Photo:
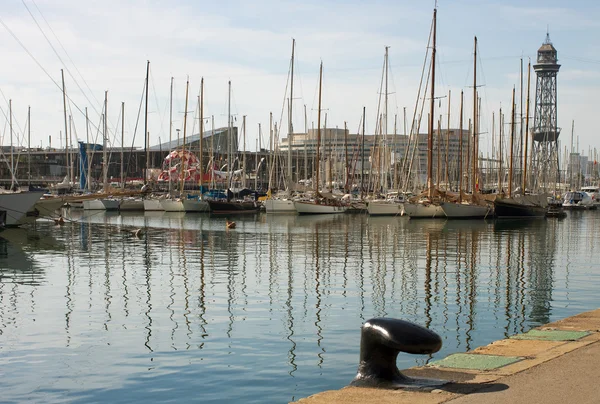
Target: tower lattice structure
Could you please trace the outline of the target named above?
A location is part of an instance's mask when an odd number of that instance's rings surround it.
[[[531,159],[531,181],[529,182],[534,190],[545,191],[550,191],[554,189],[556,183],[560,181],[558,138],[561,130],[557,127],[557,76],[560,66],[557,62],[557,52],[550,40],[548,33],[544,42],[538,50],[537,57],[537,63],[533,66],[537,77],[536,86],[536,98],[533,131],[533,147]]]

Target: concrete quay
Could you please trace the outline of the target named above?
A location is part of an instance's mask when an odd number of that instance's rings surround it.
[[[449,403],[453,404],[538,403],[550,404],[577,403],[600,403],[600,393],[596,385],[600,379],[600,309],[554,322],[504,340],[500,340],[466,353],[454,354],[425,366],[402,370],[403,375],[446,380],[451,381],[442,387],[428,391],[392,390],[352,387],[346,387],[339,390],[327,391],[298,400],[298,404],[330,404],[334,403],[357,404],[404,404],[428,404]]]

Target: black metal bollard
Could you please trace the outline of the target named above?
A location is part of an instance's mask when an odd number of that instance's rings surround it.
[[[361,337],[360,360],[357,374],[350,386],[386,388],[391,389],[433,387],[443,385],[445,381],[429,379],[417,379],[403,375],[396,366],[396,360],[399,352],[404,352],[412,354],[429,354],[437,352],[442,347],[442,339],[434,332],[421,326],[403,320],[388,318],[375,318],[367,321],[361,328]]]

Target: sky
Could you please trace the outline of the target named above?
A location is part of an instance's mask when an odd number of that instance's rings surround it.
[[[125,103],[124,145],[144,147],[143,95],[146,64],[150,60],[148,123],[151,146],[183,135],[186,83],[189,78],[189,96],[186,134],[198,133],[200,82],[203,77],[205,128],[227,126],[229,98],[234,124],[240,127],[246,115],[246,150],[257,150],[260,127],[261,146],[268,144],[270,113],[286,137],[288,121],[287,106],[292,37],[296,40],[293,106],[293,125],[295,133],[317,125],[319,63],[323,62],[322,123],[358,133],[364,106],[366,110],[366,133],[375,133],[385,50],[389,45],[388,96],[388,132],[392,134],[396,115],[399,134],[403,133],[405,107],[409,122],[417,101],[420,77],[427,46],[435,2],[427,0],[319,1],[254,0],[250,1],[160,0],[4,0],[0,16],[0,115],[3,145],[10,144],[8,103],[12,100],[14,144],[27,145],[27,110],[31,107],[31,147],[64,147],[65,127],[61,81],[61,68],[64,72],[73,139],[87,140],[84,109],[88,108],[90,141],[102,143],[100,125],[105,91],[108,99],[109,145],[121,146],[121,102]],[[436,115],[440,115],[445,128],[450,101],[450,127],[458,127],[460,91],[464,91],[465,120],[472,118],[473,92],[473,37],[478,36],[477,82],[481,99],[481,152],[490,153],[493,132],[497,133],[500,107],[509,121],[512,90],[516,85],[518,114],[521,58],[525,69],[523,83],[526,88],[527,62],[534,61],[548,31],[562,67],[558,75],[558,126],[562,128],[561,152],[572,143],[587,155],[600,145],[596,134],[600,87],[600,3],[593,0],[502,0],[438,0],[437,21],[436,98]],[[170,79],[173,77],[173,125],[169,134]],[[534,117],[535,77],[532,70],[530,116]],[[231,98],[227,91],[231,80]]]

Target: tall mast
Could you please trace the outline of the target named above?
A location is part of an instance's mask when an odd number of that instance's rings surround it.
[[[315,196],[319,196],[319,189],[318,191],[319,183],[320,161],[320,152],[321,130],[321,106],[322,84],[322,77],[323,65],[321,61],[320,65],[319,84],[318,114],[317,131],[316,163],[316,171],[315,192]]]
[[[68,147],[67,152],[69,156],[69,174],[70,178],[74,179],[75,178],[74,173],[74,166],[73,168],[74,159],[72,155],[71,156],[72,142],[72,129],[73,131],[72,125],[73,127],[72,120],[72,115],[69,115],[69,128]]]
[[[574,134],[574,120],[572,120],[572,124],[571,139],[570,145],[569,164],[570,173],[569,184],[569,188],[573,187],[573,162],[572,162],[574,150],[574,142],[573,138]],[[11,164],[12,166],[12,161]]]
[[[523,171],[523,186],[522,184],[523,196],[525,193],[527,182],[527,168],[528,146],[529,120],[530,94],[530,78],[531,62],[528,63],[527,88],[526,113],[525,121],[526,123],[525,129],[524,146]],[[558,182],[558,179],[555,180]]]
[[[450,132],[450,125],[451,103],[451,89],[448,92],[448,115],[447,128],[446,139],[445,162],[445,177],[446,189],[450,190],[449,171],[449,154]]]
[[[199,169],[200,169],[199,173],[200,177],[200,195],[202,195],[203,179],[204,172],[203,163],[203,153],[204,155],[203,146],[204,119],[203,110],[203,104],[204,80],[202,76],[201,80],[200,103],[200,128],[199,151],[199,157],[200,165]]]
[[[86,145],[87,168],[86,175],[86,186],[87,190],[91,192],[90,174],[91,170],[91,163],[92,163],[90,155],[89,131],[89,123],[87,107],[85,107],[86,132],[86,140],[87,144]]]
[[[430,108],[428,127],[428,153],[427,176],[428,197],[433,198],[432,165],[433,134],[434,120],[435,73],[436,38],[436,19],[437,9],[434,8],[433,21],[432,58],[431,56],[431,85]]]
[[[459,122],[459,162],[458,160],[459,165],[458,169],[459,181],[459,203],[463,202],[462,201],[463,181],[463,120],[463,110],[464,94],[462,90],[461,91],[460,113]]]
[[[520,135],[518,147],[520,152],[524,150],[523,145],[523,59],[521,56],[520,61],[520,118],[519,125]],[[519,162],[521,165],[520,153],[517,153],[517,157],[519,158]],[[523,164],[521,174],[524,175],[524,166]],[[524,187],[523,190],[524,193]]]
[[[273,177],[275,158],[275,152],[273,146],[274,142],[273,141],[273,115],[270,111],[269,118],[269,161],[270,159],[269,167],[268,190],[272,190],[273,186],[272,177]]]
[[[474,40],[474,54],[473,67],[474,71],[473,82],[473,140],[472,173],[472,181],[471,185],[473,194],[475,194],[478,190],[477,159],[477,150],[478,136],[477,132],[478,128],[477,121],[477,76],[477,38],[475,35]]]
[[[308,157],[307,146],[308,138],[307,119],[306,104],[304,104],[304,132],[306,135],[304,142],[304,179],[307,180],[308,178]]]
[[[9,103],[9,115],[10,137],[10,160],[11,182],[11,189],[13,189],[15,184],[14,164],[13,149],[13,136],[12,113],[12,101],[10,98]],[[67,173],[68,171],[68,165],[67,167]]]
[[[66,99],[66,94],[64,76],[64,72],[62,68],[61,70],[62,83],[63,101],[64,124],[65,128],[65,147],[66,163],[66,167],[67,177],[69,177],[69,169],[70,165],[69,162],[68,143],[69,145],[68,138],[67,118]],[[69,183],[71,182],[71,178],[68,178]],[[12,162],[12,155],[11,160]],[[11,169],[12,171],[12,166]]]
[[[30,125],[31,127],[30,114],[30,105],[28,108],[28,160],[28,185],[31,186],[31,149],[30,138],[31,132]]]
[[[187,124],[188,95],[189,85],[189,76],[186,82],[185,110],[184,111],[183,136],[182,149],[180,163],[181,168],[180,172],[181,178],[180,192],[180,196],[183,195],[185,182],[185,163],[187,160],[185,157],[186,134]]]
[[[294,67],[294,59],[295,43],[295,39],[292,39],[292,45],[291,68],[290,87],[289,110],[288,136],[288,165],[287,169],[288,173],[288,184],[293,184],[292,173],[292,155],[293,133],[293,126],[292,119],[293,107],[292,109],[293,101],[293,89]]]
[[[107,95],[108,91],[105,91],[104,110],[103,133],[103,192],[108,192],[108,174],[107,147]]]
[[[498,187],[497,194],[503,193],[503,168],[502,166],[503,160],[502,139],[504,131],[503,124],[504,126],[504,117],[502,113],[502,107],[499,110],[499,133],[498,138],[499,136],[498,157],[499,161],[498,168]]]
[[[436,145],[437,147],[436,153],[437,157],[436,182],[436,186],[438,190],[440,189],[441,169],[441,152],[440,154],[441,148],[441,114],[440,117],[437,121]]]
[[[383,174],[381,179],[383,188],[386,189],[387,187],[387,175],[390,169],[386,169],[385,164],[387,160],[387,149],[388,143],[387,139],[388,133],[388,70],[389,64],[388,60],[389,52],[389,46],[385,46],[385,84],[384,107],[384,127],[383,125],[384,135],[383,137],[384,141],[384,156],[383,163],[380,158],[380,165],[383,169]]]
[[[365,137],[365,125],[366,111],[366,107],[363,106],[362,128],[362,135],[361,156],[361,186],[360,184],[361,190],[361,198],[364,198],[364,192],[365,194],[364,185],[364,159]]]
[[[344,145],[345,153],[344,151],[345,157],[344,156],[345,176],[345,183],[344,190],[345,192],[349,192],[349,171],[348,152],[347,131],[347,123],[345,120],[344,125]]]
[[[228,125],[227,148],[227,188],[228,190],[231,184],[230,182],[232,173],[231,160],[231,143],[232,137],[231,130],[232,132],[231,117],[231,80],[228,83]],[[228,198],[229,201],[229,192],[227,192]]]
[[[172,77],[171,76],[170,85],[170,100],[169,105],[170,109],[169,122],[169,154],[171,153],[172,143],[172,115],[173,93],[173,82],[174,78]],[[172,191],[171,170],[171,166],[172,160],[173,159],[169,158],[169,165],[168,186],[168,190],[170,196]]]
[[[243,140],[242,161],[242,170],[241,174],[242,178],[242,188],[246,188],[246,115],[243,115],[243,124],[242,122],[243,130]]]
[[[146,167],[144,171],[144,184],[147,184],[149,165],[148,140],[148,90],[149,68],[150,63],[148,59],[147,64],[147,68],[145,80],[145,105],[144,128],[144,149],[146,157]]]
[[[122,128],[121,139],[121,174],[121,188],[125,188],[124,169],[124,106],[125,102],[122,102],[122,108],[121,115],[122,119],[121,124]]]
[[[509,168],[508,189],[508,197],[510,198],[512,195],[512,191],[513,169],[513,162],[514,158],[513,157],[514,146],[515,114],[515,88],[513,87],[512,103],[511,120],[511,131],[510,148],[509,152],[510,152]]]
[[[394,157],[394,172],[393,189],[397,191],[398,191],[398,179],[399,181],[398,171],[397,167],[398,167],[396,159],[397,151],[396,153],[397,147],[397,114],[395,114],[394,117],[394,133],[393,140],[392,145],[393,143]],[[390,162],[391,164],[391,160],[390,158]],[[390,156],[391,158],[391,153]]]

